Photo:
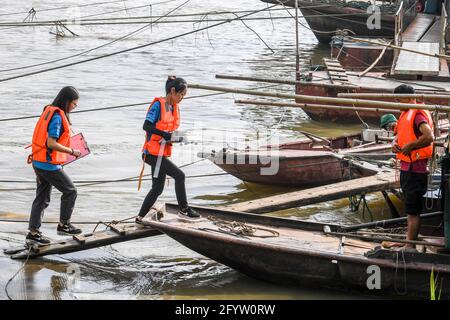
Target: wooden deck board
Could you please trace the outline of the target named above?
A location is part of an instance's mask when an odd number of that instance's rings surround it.
[[[393,90],[395,87],[404,83],[410,84],[412,86],[417,90],[430,90],[431,88],[442,89],[450,92],[450,82],[446,81],[445,82],[433,80],[429,81],[421,80],[404,80],[400,81],[393,78],[389,78],[383,77],[383,73],[376,72],[370,73],[371,77],[358,77],[356,72],[347,72],[349,80],[348,84],[357,86],[372,87],[378,89],[387,89]],[[327,84],[332,84],[329,78],[328,72],[324,71],[317,71],[313,73],[313,78],[311,82],[312,85],[316,83]]]
[[[309,250],[313,248],[317,251],[336,253],[340,252],[340,236],[327,235],[319,231],[310,231],[299,229],[284,227],[277,227],[262,225],[255,223],[244,223],[249,227],[269,229],[278,232],[279,236],[263,238],[247,236],[246,238],[252,240],[257,240],[258,242],[282,246],[285,248],[291,248]],[[208,232],[221,233],[218,226],[213,224],[206,216],[197,221],[191,221],[187,222],[176,218],[176,215],[168,214],[161,221],[161,222],[179,227],[197,230],[202,230]],[[344,245],[344,253],[349,254],[362,255],[367,251],[373,249],[380,244],[379,243],[347,238]],[[264,236],[268,234],[266,231],[257,230],[255,235]],[[231,238],[235,236],[230,234]],[[227,236],[227,233],[222,234]]]
[[[401,51],[394,69],[395,74],[420,75],[435,76],[439,76],[440,66],[439,58],[435,57],[426,56],[406,51]],[[403,42],[402,47],[432,54],[439,54],[439,43],[417,42]]]
[[[435,15],[430,14],[418,13],[416,17],[402,34],[403,41],[410,42],[416,42],[420,40],[434,22],[435,18]]]
[[[395,175],[393,171],[379,173],[373,176],[356,179],[304,190],[287,193],[282,196],[273,196],[239,203],[227,206],[226,208],[237,211],[257,213],[263,213],[307,205],[344,198],[356,194],[374,192],[398,187],[396,182]]]
[[[25,250],[12,255],[11,258],[16,259],[26,259],[28,255],[32,258],[54,254],[63,254],[91,249],[126,241],[144,238],[158,235],[161,233],[153,228],[132,224],[119,224],[115,227],[124,231],[122,235],[110,229],[102,231],[98,231],[90,234],[85,234],[78,236],[78,240],[73,238],[68,238],[64,240],[52,243],[48,245],[38,247],[38,249],[33,251]],[[82,242],[78,241],[82,238]]]
[[[439,43],[441,34],[441,24],[440,17],[436,17],[436,19],[434,23],[424,35],[420,38],[420,42],[430,42]]]

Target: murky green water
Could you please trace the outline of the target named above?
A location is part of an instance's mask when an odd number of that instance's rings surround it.
[[[49,104],[62,86],[73,85],[80,90],[79,110],[149,101],[162,94],[166,77],[170,73],[184,77],[188,82],[244,88],[268,85],[215,79],[217,73],[293,79],[295,71],[294,20],[274,20],[246,21],[274,51],[269,50],[254,33],[239,22],[224,25],[210,30],[121,55],[25,78],[0,83],[0,118],[39,114],[45,104]],[[260,299],[306,299],[345,298],[345,294],[313,289],[277,286],[254,280],[185,248],[166,236],[150,238],[62,256],[57,255],[29,262],[9,285],[11,298],[44,299],[134,298],[139,299]],[[179,166],[197,161],[196,152],[220,148],[228,144],[243,148],[260,136],[260,141],[292,141],[302,136],[295,130],[306,130],[321,135],[330,136],[357,132],[361,126],[335,125],[313,122],[301,110],[234,105],[234,95],[226,94],[185,100],[182,104],[182,128],[194,143],[202,138],[204,142],[175,147],[173,159]],[[65,168],[73,180],[108,180],[137,176],[141,167],[140,150],[144,135],[141,129],[147,106],[71,115],[75,130],[83,132],[92,150],[92,155]],[[71,27],[80,37],[68,37],[57,40],[47,27],[1,29],[0,70],[57,59],[104,44],[142,26],[131,25]],[[36,119],[0,123],[0,180],[12,180],[0,183],[0,218],[27,219],[34,196],[33,171],[26,163],[27,152],[24,148],[30,141]],[[150,184],[147,180],[139,193],[136,182],[110,183],[80,188],[73,221],[104,221],[129,217],[137,213]],[[187,186],[189,200],[192,204],[213,205],[252,199],[285,191],[286,189],[243,183],[231,175],[188,179]],[[165,38],[198,28],[199,24],[181,23],[156,25],[133,37],[65,62],[75,61]],[[361,217],[349,211],[346,200],[278,212],[282,216],[345,223],[361,221]],[[258,1],[209,1],[192,0],[176,12],[181,13],[232,10],[250,10],[267,7]],[[319,45],[310,30],[301,29],[301,61],[303,70],[307,70],[311,59],[317,63],[322,55],[328,55],[330,49]],[[73,4],[87,4],[86,0],[68,1],[18,1],[6,0],[0,9],[0,13],[28,11],[32,5],[37,9]],[[2,249],[23,241],[27,224],[1,222],[0,227],[0,245]],[[147,0],[130,0],[125,2],[80,8],[79,15],[83,16],[148,4]],[[5,299],[4,285],[23,264],[0,254],[0,298]],[[187,176],[221,172],[218,168],[206,161],[189,166],[184,169]],[[79,14],[72,10],[37,12],[37,20],[61,19]],[[57,221],[59,208],[59,193],[54,190],[52,203],[45,213],[45,220]],[[153,6],[153,15],[165,14],[183,2],[176,1]],[[128,16],[149,14],[149,8],[116,13],[108,16]],[[175,201],[173,181],[161,197],[161,201]],[[387,217],[387,210],[382,203],[375,199],[373,206],[376,215]],[[41,231],[56,240],[55,225],[45,224]],[[0,21],[22,21],[26,14],[0,17]],[[29,70],[0,72],[0,80]],[[277,86],[270,89],[294,92],[291,86]],[[210,92],[190,90],[189,97]],[[67,273],[74,270],[78,276],[74,278]],[[281,11],[272,15],[287,15]],[[94,226],[84,226],[88,232]],[[19,180],[28,183],[12,183]]]

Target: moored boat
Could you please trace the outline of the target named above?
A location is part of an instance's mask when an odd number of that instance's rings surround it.
[[[200,207],[194,207],[202,216],[200,220],[187,222],[176,218],[177,205],[167,205],[167,213],[161,221],[148,221],[149,225],[161,231],[190,249],[257,279],[299,287],[308,286],[346,290],[355,290],[369,294],[410,297],[430,298],[430,277],[432,270],[438,277],[438,284],[444,278],[450,277],[450,255],[438,252],[443,245],[442,232],[422,238],[417,252],[400,251],[380,248],[380,240],[386,238],[390,229],[371,229],[360,229],[357,233],[349,228],[332,225],[250,214]],[[442,285],[441,299],[450,298],[450,286],[445,280]],[[399,235],[390,235],[394,239],[400,239]],[[424,226],[429,220],[423,216]]]
[[[309,27],[319,41],[328,44],[331,40],[332,36],[335,35],[337,30],[349,30],[352,35],[368,37],[374,37],[393,38],[395,30],[395,14],[401,1],[397,1],[393,4],[390,2],[377,2],[380,16],[380,26],[369,26],[373,14],[368,8],[372,2],[358,1],[333,1],[319,0],[314,2],[310,1],[298,0],[299,9],[309,26]],[[414,0],[403,1],[405,10],[404,25],[407,26],[414,18],[416,14],[416,6],[418,1]],[[283,2],[286,6],[295,7],[295,0]],[[280,4],[280,0],[261,0],[264,2]]]
[[[244,181],[298,187],[306,187],[319,186],[336,182],[370,176],[377,173],[376,168],[356,163],[351,158],[385,160],[393,157],[390,144],[378,144],[374,142],[364,143],[362,134],[351,135],[334,138],[322,138],[305,132],[309,139],[272,146],[254,150],[234,150],[226,149],[218,152],[200,153],[200,157],[207,158],[226,172]],[[385,135],[389,134],[384,130]]]
[[[449,83],[436,81],[410,80],[406,80],[400,81],[395,79],[383,77],[383,73],[374,72],[366,74],[364,77],[359,77],[357,73],[347,71],[348,81],[345,85],[333,84],[326,71],[313,72],[309,82],[304,82],[296,86],[296,93],[302,95],[329,97],[337,97],[341,93],[392,93],[395,87],[405,83],[410,85],[415,88],[416,92],[425,93],[425,92],[435,90],[443,94],[447,94],[450,89]],[[357,112],[352,110],[332,109],[322,108],[311,105],[302,108],[311,119],[318,121],[327,121],[343,123],[360,123],[361,119],[366,122],[371,123],[378,123],[380,118],[386,112],[381,112],[377,110],[366,110]],[[449,99],[439,99],[429,98],[419,101],[429,104],[448,105]],[[370,109],[371,106],[361,105],[358,107]]]

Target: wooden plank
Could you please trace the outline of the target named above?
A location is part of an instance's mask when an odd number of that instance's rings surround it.
[[[380,191],[398,187],[395,177],[394,171],[390,171],[377,174],[373,176],[356,179],[304,190],[292,192],[281,195],[268,197],[235,204],[225,207],[228,209],[237,211],[257,213],[263,213],[318,203],[344,198],[352,195]]]
[[[439,77],[450,77],[450,74],[447,60],[442,58],[440,60],[440,70]]]
[[[345,69],[341,67],[339,67],[327,66],[327,69],[331,71],[345,72]]]
[[[439,43],[440,42],[441,30],[441,24],[440,17],[436,17],[436,21],[433,24],[424,35],[420,38],[420,42],[435,42]]]
[[[406,30],[402,34],[402,40],[408,42],[416,42],[420,40],[434,22],[435,18],[435,15],[430,14],[418,13],[414,20],[410,23]]]
[[[401,51],[394,69],[394,74],[413,75],[420,75],[435,76],[439,75],[440,67],[439,58],[435,57],[426,56],[411,52],[405,51]],[[439,43],[413,42],[403,42],[402,47],[432,54],[439,54]]]
[[[121,235],[110,229],[77,236],[77,239],[70,238],[43,246],[33,246],[31,252],[25,245],[20,251],[14,252],[14,248],[10,248],[9,251],[12,259],[26,259],[29,253],[29,258],[34,258],[47,255],[56,254],[61,254],[85,250],[91,249],[116,243],[159,235],[160,232],[150,227],[133,224],[121,224],[116,226],[117,229],[125,231],[125,235]]]
[[[335,59],[323,58],[323,60],[327,69],[328,74],[332,83],[337,83],[348,82],[348,77],[345,70],[337,59]]]

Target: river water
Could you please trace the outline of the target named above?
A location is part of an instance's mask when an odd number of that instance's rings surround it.
[[[174,74],[194,83],[244,88],[262,87],[268,84],[231,81],[215,79],[215,74],[242,74],[250,76],[293,79],[295,74],[295,24],[293,19],[245,21],[249,28],[238,21],[134,51],[70,67],[0,83],[0,118],[18,117],[39,114],[63,86],[72,85],[80,91],[78,110],[152,101],[153,97],[162,95],[167,75]],[[309,288],[277,286],[249,278],[229,268],[189,250],[165,235],[67,255],[56,255],[29,262],[9,284],[9,294],[14,299],[182,299],[303,299],[344,298],[350,295]],[[359,125],[341,125],[313,122],[299,109],[234,105],[235,95],[196,96],[212,93],[191,89],[182,105],[182,128],[193,143],[176,147],[172,158],[179,166],[197,161],[197,152],[220,148],[228,144],[240,148],[257,143],[292,141],[303,136],[297,130],[305,130],[325,136],[353,133],[361,129]],[[119,25],[69,26],[79,37],[68,36],[57,39],[51,27],[0,28],[0,79],[69,62],[77,61],[163,39],[215,23],[210,16],[199,23],[192,22],[156,24],[131,37],[75,58],[30,69],[8,71],[4,70],[62,58],[105,44],[139,28],[144,25]],[[71,117],[75,131],[82,131],[91,148],[91,155],[66,167],[68,173],[75,181],[119,179],[136,176],[141,168],[140,149],[143,139],[142,123],[148,106],[143,105],[130,108],[75,114]],[[0,218],[27,220],[34,196],[33,171],[26,161],[28,151],[23,149],[30,141],[36,119],[0,122]],[[138,192],[136,181],[79,187],[73,221],[106,221],[131,217],[137,213],[152,182],[145,180],[142,191]],[[190,204],[215,205],[248,200],[288,190],[282,188],[244,183],[232,176],[222,175],[187,179],[187,191]],[[170,1],[139,9],[132,8],[148,4],[147,0],[130,0],[100,5],[57,10],[38,11],[35,18],[39,21],[95,15],[120,10],[97,18],[145,15],[165,15],[185,1]],[[349,210],[347,200],[278,212],[281,216],[339,223],[359,222],[365,219]],[[88,4],[88,0],[66,1],[19,1],[5,0],[0,10],[0,21],[23,21],[32,6],[37,10],[62,6]],[[256,10],[266,8],[267,4],[257,1],[233,0],[229,1],[191,0],[174,13],[180,14],[216,11]],[[308,29],[300,28],[301,70],[308,70],[310,63],[320,63],[322,57],[329,54],[329,48],[319,44]],[[23,241],[28,226],[24,223],[8,223],[0,222],[0,245],[2,249]],[[22,266],[22,262],[12,261],[0,252],[0,299],[7,298],[4,288],[7,282]],[[209,162],[203,161],[184,167],[187,176],[220,173],[219,169]],[[54,189],[50,206],[45,213],[45,221],[58,221],[60,193]],[[172,180],[159,200],[176,201]],[[54,224],[44,224],[42,231],[51,238],[58,239]],[[379,199],[373,199],[375,213],[383,215],[385,210]],[[291,86],[277,86],[269,90],[294,93]],[[288,16],[285,11],[272,12],[272,16]],[[91,231],[94,225],[83,225],[85,231]],[[269,17],[269,12],[263,12],[256,17]],[[17,15],[3,15],[11,12],[23,12]],[[234,17],[229,14],[216,17]]]

